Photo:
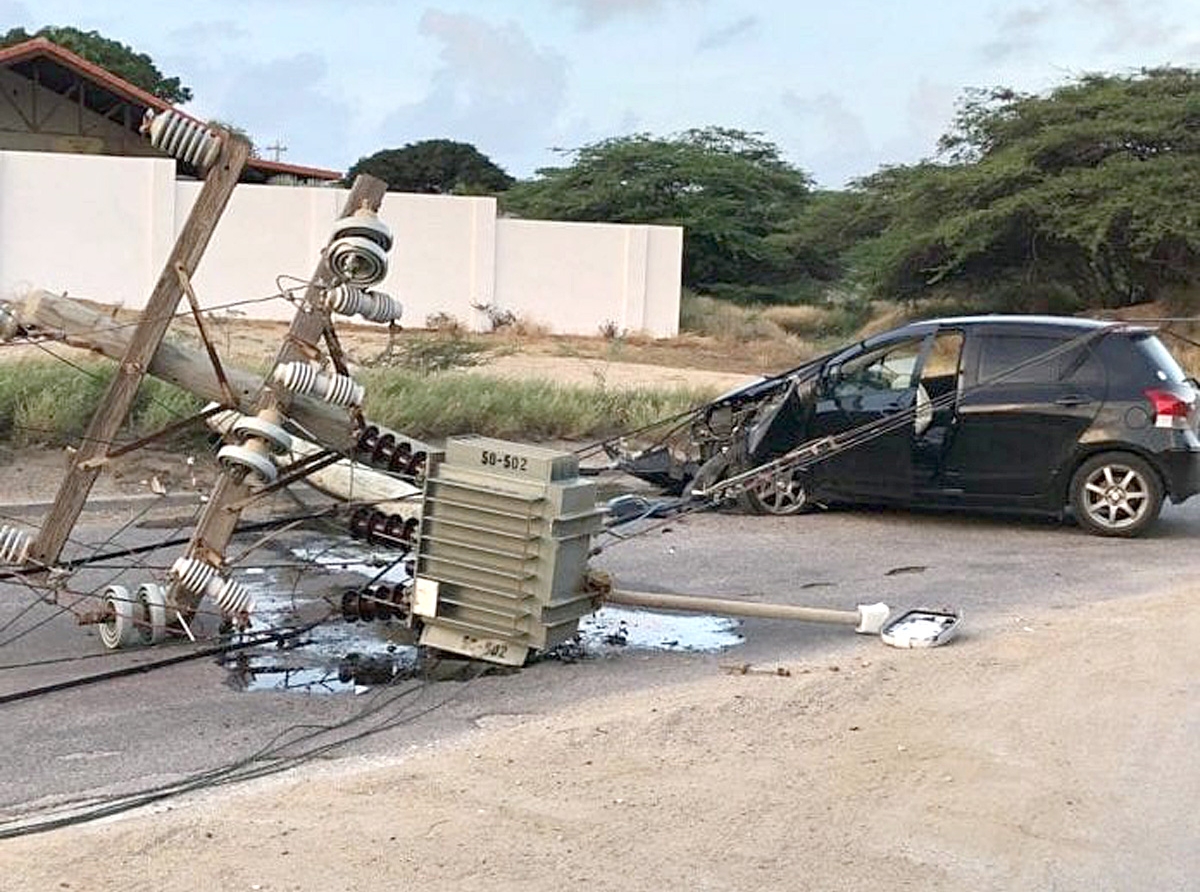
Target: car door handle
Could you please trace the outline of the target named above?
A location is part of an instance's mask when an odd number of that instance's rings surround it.
[[[1058,398],[1055,402],[1056,405],[1066,407],[1077,407],[1087,405],[1093,401],[1090,397],[1079,395],[1068,395]]]

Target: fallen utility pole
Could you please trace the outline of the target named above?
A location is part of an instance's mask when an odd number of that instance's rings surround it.
[[[119,362],[133,339],[133,325],[119,324],[111,312],[104,312],[79,300],[36,289],[13,307],[17,321],[21,326],[47,333],[68,346],[89,350]],[[170,343],[161,343],[148,364],[147,373],[180,387],[203,400],[225,404],[225,396],[214,368],[203,352]],[[351,421],[346,410],[304,395],[294,395],[289,415],[294,421],[324,445],[339,451],[351,451],[354,446]],[[254,373],[226,364],[224,369],[238,412],[253,413],[256,399],[264,386],[264,380]]]

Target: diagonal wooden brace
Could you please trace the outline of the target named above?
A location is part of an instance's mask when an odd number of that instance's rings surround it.
[[[100,469],[93,460],[103,457],[126,419],[135,399],[138,388],[164,336],[183,294],[178,270],[183,269],[189,276],[195,272],[249,156],[251,144],[243,138],[232,137],[222,140],[221,154],[209,170],[203,187],[183,227],[145,308],[115,375],[92,418],[72,465],[63,480],[55,500],[31,549],[31,559],[48,566],[55,564],[86,502]]]

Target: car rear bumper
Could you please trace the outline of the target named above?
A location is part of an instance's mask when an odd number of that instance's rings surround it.
[[[1172,503],[1179,503],[1200,492],[1200,448],[1187,448],[1166,450],[1155,455],[1163,475],[1167,493]]]

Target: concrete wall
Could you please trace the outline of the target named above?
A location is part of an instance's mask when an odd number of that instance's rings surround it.
[[[594,335],[603,327],[662,336],[677,334],[683,233],[678,227],[559,223],[498,218],[495,199],[388,193],[380,213],[395,237],[388,278],[380,287],[403,301],[406,327],[422,327],[430,314],[445,313],[478,330],[488,329],[487,305],[560,333]],[[136,308],[144,305],[202,184],[175,180],[173,160],[99,157],[31,152],[0,152],[0,298],[15,296],[33,286]],[[282,287],[290,287],[310,275],[344,198],[344,189],[239,185],[195,275],[196,290],[204,306],[269,296]],[[277,298],[236,308],[248,316],[290,319],[293,308]]]

